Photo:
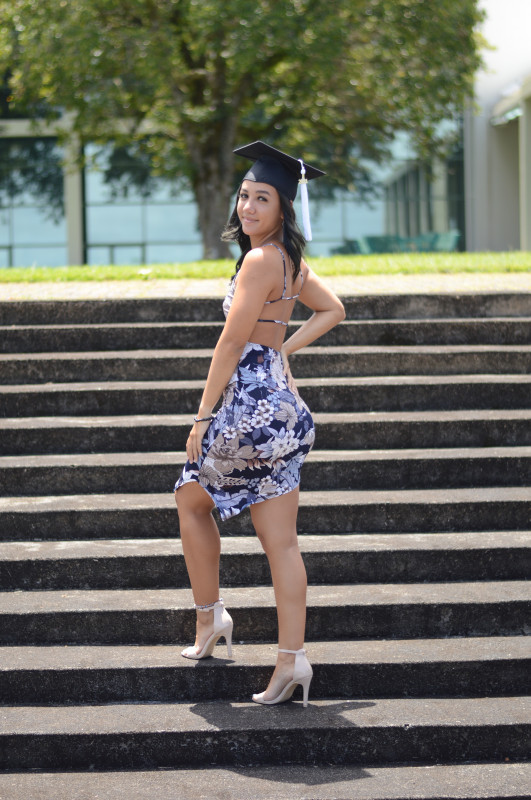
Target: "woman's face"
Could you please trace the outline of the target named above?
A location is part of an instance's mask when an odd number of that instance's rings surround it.
[[[283,215],[282,214],[279,195],[276,189],[269,184],[256,182],[248,180],[244,180],[240,188],[237,205],[237,212],[244,232],[252,239],[259,240],[277,233],[282,224]]]

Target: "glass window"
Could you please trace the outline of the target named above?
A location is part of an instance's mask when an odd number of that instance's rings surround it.
[[[51,219],[44,209],[27,206],[14,208],[12,214],[13,240],[15,244],[55,244],[66,240],[66,227],[64,217],[57,221]]]
[[[145,156],[132,148],[87,148],[86,152],[92,161],[85,171],[85,211],[87,258],[90,263],[101,263],[106,257],[107,263],[139,264],[145,261],[168,262],[195,260],[201,257],[202,245],[197,223],[197,209],[191,193],[179,190],[177,182],[151,175]]]
[[[10,226],[11,214],[10,209],[4,208],[0,208],[0,244],[9,244],[11,237]]]
[[[37,137],[21,137],[17,138],[0,138],[0,245],[7,245],[2,250],[1,266],[58,266],[67,264],[67,235],[63,204],[64,198],[62,160],[62,152],[53,138]]]
[[[12,266],[19,267],[44,266],[54,267],[59,266],[63,266],[68,263],[67,250],[66,246],[62,247],[36,246],[18,247],[16,245],[13,249],[13,261]]]
[[[87,248],[87,265],[107,265],[111,263],[111,252],[109,247],[98,247],[95,246]]]
[[[195,204],[175,203],[171,205],[162,205],[148,204],[146,208],[146,222],[147,242],[171,242],[192,243],[198,241],[197,218],[197,210]]]
[[[345,238],[350,239],[362,236],[381,234],[384,229],[384,202],[380,200],[372,200],[370,204],[354,200],[347,200],[344,204],[344,213],[346,233]]]
[[[124,204],[141,202],[143,194],[133,180],[128,179],[131,175],[129,159],[124,162],[124,171],[120,176],[120,150],[115,151],[112,146],[98,147],[89,144],[85,149],[85,154],[88,163],[85,172],[85,200],[88,205],[103,203],[113,204],[117,202]]]
[[[126,188],[124,183],[121,191],[119,185],[112,185],[106,182],[103,170],[96,166],[87,168],[85,172],[85,196],[86,202],[90,204],[101,203],[112,204],[118,200],[121,204],[133,203],[137,203],[142,200],[142,195],[134,185],[128,184]]]
[[[312,203],[311,214],[311,223],[313,238],[315,240],[334,241],[340,238],[342,233],[342,220],[340,203],[322,202],[318,206]],[[298,211],[297,218],[302,229],[302,211]]]
[[[139,265],[144,263],[143,252],[143,248],[139,246],[136,247],[132,246],[116,246],[111,249],[111,263],[118,265]]]
[[[144,238],[142,205],[133,205],[114,204],[101,206],[86,206],[86,225],[87,241],[89,245],[100,244],[124,244],[141,243]]]
[[[146,247],[146,263],[183,263],[193,261],[198,261],[202,259],[202,243],[197,243],[192,245],[180,244],[163,245],[149,244]]]
[[[441,249],[445,247],[463,247],[465,230],[463,165],[462,158],[462,127],[453,125],[452,131],[456,137],[453,154],[447,160],[434,160],[429,164],[421,164],[404,136],[398,137],[393,150],[393,158],[382,173],[386,196],[386,208],[384,233],[389,245],[401,250],[414,250]],[[447,237],[440,235],[456,228],[461,236]],[[442,124],[441,131],[450,132],[449,125]]]
[[[173,203],[177,201],[180,203],[193,204],[195,200],[192,192],[178,186],[177,182],[158,177],[153,179],[151,191],[149,197],[151,202],[160,203]]]
[[[85,200],[88,204],[109,202],[111,198],[109,188],[104,185],[104,177],[102,173],[94,167],[85,169],[84,182],[84,186]]]

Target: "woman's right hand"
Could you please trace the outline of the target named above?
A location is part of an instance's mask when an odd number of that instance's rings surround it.
[[[211,420],[207,420],[202,422],[195,422],[191,430],[186,443],[186,452],[189,463],[197,463],[202,453],[202,441],[210,424]]]

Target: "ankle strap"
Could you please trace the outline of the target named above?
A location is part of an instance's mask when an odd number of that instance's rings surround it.
[[[219,606],[223,606],[223,599],[219,598],[218,600],[212,603],[203,605],[194,604],[195,611],[203,611],[207,612]]]
[[[305,649],[303,648],[299,650],[293,650],[283,649],[279,648],[278,651],[279,652],[291,654],[297,654],[301,653],[305,654]]]

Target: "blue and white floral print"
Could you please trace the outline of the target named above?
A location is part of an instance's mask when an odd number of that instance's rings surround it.
[[[236,369],[225,389],[221,406],[203,438],[202,455],[196,464],[187,461],[175,489],[190,481],[197,481],[213,499],[222,519],[226,519],[239,513],[250,505],[290,492],[299,485],[301,465],[314,443],[315,434],[313,420],[307,407],[296,391],[290,390],[284,373],[280,352],[260,344],[248,342],[245,346]]]

